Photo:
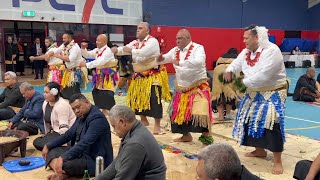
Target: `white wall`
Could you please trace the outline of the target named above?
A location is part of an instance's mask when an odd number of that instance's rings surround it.
[[[75,5],[75,11],[71,11],[57,10],[51,5],[49,0],[42,0],[39,2],[29,2],[21,0],[3,0],[7,2],[5,3],[3,2],[0,7],[0,19],[11,20],[41,21],[50,22],[66,22],[83,23],[82,18],[84,6],[86,1],[84,0],[56,0],[57,3],[71,4]],[[109,14],[104,11],[102,5],[101,0],[96,0],[92,10],[90,18],[89,23],[96,24],[107,24],[130,25],[135,25],[142,21],[142,0],[102,0],[107,3],[110,8],[116,8],[123,9],[123,15],[119,15]],[[30,10],[35,11],[35,17],[23,17],[22,14],[23,10]],[[20,3],[20,7],[13,7],[13,1]]]

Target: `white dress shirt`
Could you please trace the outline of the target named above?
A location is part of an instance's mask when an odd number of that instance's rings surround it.
[[[68,69],[70,69],[78,67],[80,64],[80,63],[82,60],[81,50],[78,44],[76,42],[69,51],[69,58],[70,62],[65,62],[66,65]],[[53,48],[48,51],[50,52],[54,52],[54,54],[58,54],[62,53],[65,47],[64,43],[57,48]]]
[[[160,54],[160,49],[158,41],[154,38],[149,35],[145,37],[146,38],[142,41],[138,40],[135,40],[126,45],[126,47],[128,47],[132,49],[132,56],[133,62],[139,63],[152,58],[158,57]],[[130,55],[130,54],[123,51],[123,47],[118,47],[118,51],[117,55],[119,56],[124,55]],[[138,43],[138,47],[134,46]],[[144,44],[144,45],[142,48],[141,46]]]
[[[63,62],[60,58],[52,57],[51,57],[48,62],[48,64],[49,66],[54,65],[59,65],[63,64]],[[49,50],[53,48],[49,47],[47,52],[45,53],[47,54],[51,51]]]
[[[176,58],[176,53],[177,49],[179,52],[179,65],[173,65],[175,69],[176,73],[176,78],[177,82],[180,87],[189,87],[198,81],[207,78],[206,67],[206,56],[204,48],[202,45],[192,42],[190,42],[183,50],[178,50],[178,48],[179,47],[175,47],[170,50],[167,54],[163,55],[164,59],[164,61],[160,62],[160,64],[173,63],[171,62],[177,61]],[[192,44],[194,46],[189,57],[185,60],[187,54],[189,49]]]
[[[259,59],[253,67],[249,66],[246,61],[246,53],[250,51],[247,49],[242,50],[242,51],[234,61],[230,64],[226,70],[226,72],[232,72],[237,73],[242,71],[245,76],[243,82],[246,87],[253,88],[261,88],[275,85],[280,84],[286,81],[286,72],[283,60],[283,57],[280,50],[278,46],[272,43],[269,43],[263,48],[260,46],[255,53],[251,52],[251,56],[250,59],[253,60],[256,56],[258,52],[262,52]]]
[[[95,58],[95,60],[90,62],[86,63],[86,67],[90,69],[95,68],[98,66],[101,66],[106,64],[111,60],[115,59],[114,55],[111,50],[107,45],[106,45],[101,48],[96,48],[90,51],[88,51],[85,49],[81,49],[82,56],[83,56],[86,58]],[[101,56],[98,57],[98,53],[99,55],[102,51],[103,52]]]

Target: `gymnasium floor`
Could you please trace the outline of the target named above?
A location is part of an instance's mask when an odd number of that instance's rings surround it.
[[[320,139],[320,132],[319,134],[320,126],[320,106],[313,105],[302,102],[297,102],[293,101],[291,95],[287,99],[286,104],[285,129],[287,133],[304,136],[315,139]],[[287,69],[287,75],[290,81],[289,93],[293,93],[298,78],[306,72],[306,68],[295,68],[293,69]],[[173,89],[173,83],[175,78],[172,74],[169,79],[171,89]],[[43,85],[37,85],[35,87],[37,91],[43,93]],[[88,88],[82,92],[91,92],[91,84],[88,84]],[[319,68],[315,70],[317,70],[317,74],[320,73],[320,69]],[[0,88],[0,92],[2,92],[4,88]],[[127,92],[122,91],[124,96]],[[118,89],[115,96],[117,96],[119,89]]]
[[[268,152],[268,157],[264,159],[256,158],[248,158],[244,157],[245,152],[249,152],[252,148],[241,146],[235,141],[231,139],[232,123],[214,124],[212,128],[215,143],[227,143],[233,146],[238,154],[243,164],[252,172],[262,178],[270,180],[276,179],[287,180],[291,179],[296,162],[302,159],[308,159],[313,160],[319,152],[320,142],[312,139],[320,139],[319,135],[320,121],[318,118],[320,114],[319,110],[320,106],[316,106],[303,103],[293,102],[289,96],[286,103],[287,107],[285,123],[287,134],[287,140],[285,146],[285,150],[283,154],[283,161],[285,172],[281,176],[271,175],[272,154]],[[170,152],[170,148],[162,150],[163,152],[167,167],[167,180],[189,180],[194,179],[197,160],[187,158],[182,154],[177,154]],[[189,143],[176,143],[171,140],[180,136],[179,134],[173,134],[169,131],[168,120],[169,118],[167,113],[164,113],[164,117],[161,126],[166,130],[167,134],[156,137],[160,144],[170,145],[183,151],[188,154],[196,154],[204,147],[197,140],[200,134],[193,134],[194,141]],[[43,167],[30,171],[18,173],[10,173],[0,166],[0,179],[35,180],[46,179],[46,176],[52,173],[52,171],[45,171]],[[294,87],[297,80],[304,73],[306,69],[288,69],[287,72],[291,81],[290,92],[293,92]],[[20,82],[31,81],[39,92],[43,93],[43,85],[46,80],[38,81],[34,81],[31,76],[18,78]],[[32,144],[33,140],[36,136],[31,136],[28,141],[27,150],[27,156],[41,156],[41,152],[35,150]],[[116,156],[119,146],[120,139],[112,133],[112,142],[114,150],[114,155]],[[116,95],[115,99],[118,104],[125,104],[125,97]],[[92,101],[91,94],[90,84],[84,94]],[[5,161],[19,158],[19,154],[15,153],[10,155]],[[173,85],[174,76],[170,76],[170,85]],[[164,112],[167,112],[168,103],[164,103]],[[150,118],[150,123],[149,130],[152,130],[153,122]],[[6,125],[0,125],[0,130],[5,129]],[[310,138],[294,136],[289,134],[311,137]],[[1,82],[0,87],[5,86]],[[0,88],[1,93],[3,89]]]

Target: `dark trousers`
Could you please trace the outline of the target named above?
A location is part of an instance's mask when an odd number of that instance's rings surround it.
[[[314,97],[310,95],[301,95],[300,98],[301,101],[308,102],[315,102],[315,97]]]
[[[87,162],[86,158],[82,155],[81,157],[79,154],[79,158],[74,159],[65,161],[64,159],[62,170],[63,169],[66,173],[67,175],[72,176],[78,177],[84,175],[84,172],[87,168]],[[62,147],[58,147],[51,149],[47,155],[46,162],[46,166],[48,166],[52,160],[59,157],[64,153],[70,149],[70,147],[60,146]],[[89,171],[90,175],[94,175],[95,172],[90,172]]]
[[[36,60],[35,62],[34,60],[35,75],[35,79],[38,79],[39,78],[39,74],[40,74],[40,78],[43,79],[43,72],[45,61],[41,60]]]
[[[57,138],[61,135],[60,134],[56,132],[52,132],[50,133],[49,133],[41,137],[36,138],[33,142],[34,147],[38,150],[41,151],[42,151],[43,147],[48,143]]]
[[[14,117],[16,113],[15,112],[12,108],[8,107],[6,108],[0,109],[0,120],[8,120]]]
[[[65,99],[70,100],[70,99],[72,96],[72,95],[76,94],[81,93],[80,86],[80,84],[79,83],[75,83],[72,87],[67,87],[63,88],[61,92],[61,96]]]
[[[308,173],[312,163],[312,161],[304,160],[302,160],[298,162],[295,167],[293,178],[300,180],[305,180],[306,177]],[[318,173],[314,179],[315,180],[320,180],[320,173]]]
[[[34,123],[27,121],[29,122],[25,122],[21,121],[19,122],[14,124],[13,127],[15,128],[16,126],[17,130],[21,130],[25,131],[29,133],[29,135],[37,135],[38,133],[38,128]]]

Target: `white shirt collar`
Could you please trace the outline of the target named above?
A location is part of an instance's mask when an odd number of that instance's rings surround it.
[[[150,35],[148,35],[143,39],[145,40],[141,41],[138,39],[139,44],[140,43],[148,40],[148,39]]]
[[[179,50],[183,52],[187,50],[188,50],[193,42],[191,41],[185,48],[181,49]]]
[[[261,53],[263,49],[260,45],[257,50],[254,52],[248,49],[248,51],[249,51],[253,54],[257,54],[255,53],[260,52]]]
[[[106,45],[99,49],[97,50],[100,52],[104,50],[104,49],[108,47],[107,43]]]

